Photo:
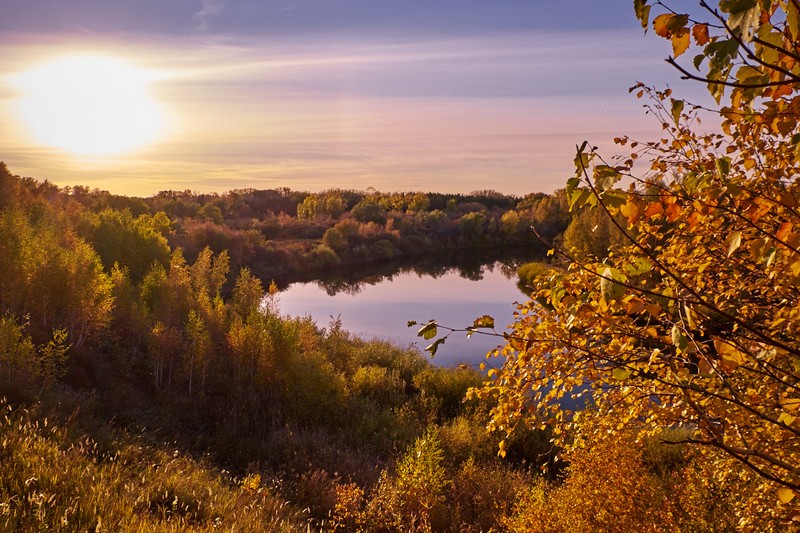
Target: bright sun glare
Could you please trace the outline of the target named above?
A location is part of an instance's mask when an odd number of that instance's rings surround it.
[[[40,144],[65,150],[75,155],[86,156],[106,156],[130,152],[155,141],[164,129],[164,111],[148,92],[154,77],[153,73],[133,66],[121,60],[99,56],[69,56],[38,65],[11,78],[21,95],[15,107],[23,124]]]

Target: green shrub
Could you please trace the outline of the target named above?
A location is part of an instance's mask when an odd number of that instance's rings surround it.
[[[332,248],[325,244],[321,244],[314,250],[311,261],[313,268],[327,268],[339,265],[341,260],[337,254]]]
[[[529,287],[533,287],[536,279],[545,276],[547,276],[554,272],[553,266],[542,262],[535,261],[522,264],[517,270],[518,284],[522,290],[526,292],[530,291]]]
[[[384,471],[366,508],[366,518],[373,531],[429,531],[442,529],[444,514],[445,490],[449,482],[443,463],[443,453],[439,440],[434,431],[429,430],[412,444],[398,463],[393,476]]]
[[[399,406],[405,399],[405,385],[397,370],[390,370],[385,367],[370,365],[359,368],[351,379],[351,390],[355,393],[370,399],[383,406]]]
[[[353,207],[351,213],[354,219],[362,223],[371,222],[382,224],[386,222],[387,215],[386,211],[382,206],[375,202],[370,200],[364,199]]]
[[[467,390],[472,387],[478,387],[483,383],[483,379],[479,373],[469,368],[448,369],[437,367],[429,367],[414,374],[413,383],[416,388],[429,397],[437,399],[438,410],[443,417],[450,418],[454,417],[462,411],[463,405]]]

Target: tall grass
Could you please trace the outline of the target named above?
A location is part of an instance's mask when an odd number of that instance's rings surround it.
[[[28,409],[14,409],[3,403],[0,424],[0,530],[20,532],[35,531],[152,531],[156,532],[251,531],[287,532],[309,530],[308,515],[278,497],[252,477],[241,480],[175,450],[169,451],[139,443],[134,436],[117,439],[113,451],[102,451],[90,438],[70,439],[65,428],[36,417]]]

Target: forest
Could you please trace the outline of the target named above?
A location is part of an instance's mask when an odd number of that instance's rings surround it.
[[[800,193],[796,176],[800,162],[800,5],[791,0],[724,0],[687,14],[656,1],[634,0],[634,10],[644,29],[671,42],[669,61],[685,78],[705,84],[720,110],[703,108],[681,100],[672,90],[636,85],[631,90],[663,128],[660,140],[614,139],[623,156],[606,157],[586,141],[576,149],[575,176],[554,194],[505,195],[489,190],[463,195],[424,192],[237,190],[218,195],[168,191],[143,199],[18,176],[0,163],[0,522],[10,531],[443,531],[463,532],[792,531],[800,520],[800,292]],[[435,367],[420,350],[354,337],[335,320],[327,324],[281,314],[277,277],[452,251],[538,248],[549,250],[549,263],[527,263],[518,272],[529,299],[518,306],[514,323],[499,333],[486,315],[465,329],[442,318],[418,326],[432,353],[450,335],[495,334],[501,347],[489,354],[486,369]],[[697,52],[690,67],[683,64],[689,49]]]
[[[3,405],[3,520],[8,528],[201,530],[229,527],[292,531],[309,527],[333,531],[461,530],[526,529],[521,499],[538,480],[557,480],[564,467],[547,431],[523,427],[505,445],[505,458],[496,457],[501,437],[486,432],[491,402],[463,401],[468,389],[481,386],[485,377],[471,368],[437,368],[417,350],[352,337],[335,321],[320,327],[308,318],[282,316],[275,288],[251,272],[265,256],[273,259],[261,272],[293,272],[297,265],[330,266],[316,261],[332,232],[349,227],[346,243],[330,248],[328,256],[349,262],[384,261],[401,255],[492,246],[538,246],[524,239],[520,226],[534,224],[575,250],[598,242],[573,228],[591,223],[592,212],[568,213],[564,191],[512,199],[489,192],[443,199],[433,194],[371,196],[395,201],[394,208],[375,210],[384,218],[362,220],[357,206],[382,204],[350,192],[350,209],[341,190],[305,195],[288,191],[246,191],[217,196],[164,193],[141,200],[15,176],[0,166],[0,232],[1,370]],[[690,461],[654,441],[632,461],[665,469],[646,476],[664,494],[673,488],[665,472]],[[307,214],[305,205],[338,203],[337,211]],[[416,223],[434,213],[440,232],[420,230]],[[372,235],[388,236],[397,253],[387,257],[382,246]],[[413,198],[422,206],[409,212],[405,199]]]
[[[316,194],[282,191],[236,191],[219,196],[164,192],[150,198],[130,198],[14,176],[3,164],[0,168],[0,300],[4,312],[0,324],[0,384],[5,408],[3,488],[5,525],[13,529],[61,527],[71,530],[126,527],[205,530],[221,527],[286,530],[308,527],[345,531],[473,527],[483,531],[513,512],[514,493],[502,490],[510,478],[522,490],[537,468],[557,471],[546,433],[530,429],[515,439],[510,461],[496,458],[499,439],[487,434],[488,409],[477,402],[462,402],[467,390],[483,382],[476,370],[435,368],[418,350],[354,338],[336,322],[319,326],[307,318],[282,316],[271,274],[313,274],[314,270],[444,252],[539,246],[521,226],[536,223],[554,238],[572,223],[563,192],[515,198],[488,191],[468,195],[361,193],[335,190]],[[453,509],[449,487],[460,486],[460,509]],[[82,484],[87,467],[96,483]]]

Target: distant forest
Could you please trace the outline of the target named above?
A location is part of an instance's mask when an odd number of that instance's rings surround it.
[[[154,260],[165,266],[169,248],[181,248],[187,260],[192,261],[208,246],[214,253],[228,252],[233,271],[245,266],[262,279],[293,273],[385,260],[443,251],[537,246],[546,248],[529,227],[535,224],[544,238],[551,239],[561,234],[571,220],[563,193],[552,195],[540,193],[519,198],[490,191],[477,191],[469,195],[430,193],[381,193],[334,189],[318,193],[296,192],[285,188],[276,190],[235,190],[221,195],[163,191],[150,198],[131,198],[79,187],[67,187],[60,193],[83,207],[85,214],[79,225],[81,235],[93,244],[105,265],[126,264],[133,279],[140,280]],[[164,237],[166,242],[146,244],[145,234]],[[139,236],[140,242],[118,242]]]

